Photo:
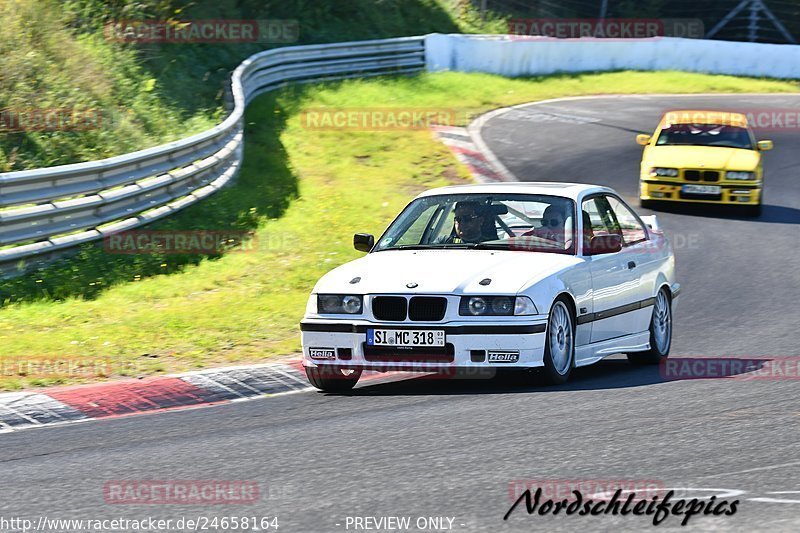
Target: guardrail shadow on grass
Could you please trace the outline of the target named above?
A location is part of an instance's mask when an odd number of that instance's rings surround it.
[[[244,157],[241,169],[235,182],[211,196],[171,216],[144,227],[148,231],[200,232],[205,231],[229,232],[255,231],[265,218],[281,217],[292,201],[298,197],[298,179],[290,168],[286,151],[280,141],[280,136],[285,127],[286,118],[296,110],[278,106],[278,97],[286,92],[264,94],[252,102],[245,112]],[[84,245],[74,253],[15,278],[0,280],[0,307],[18,301],[58,300],[74,297],[92,299],[113,286],[158,275],[169,275],[179,273],[205,259],[217,259],[227,252],[180,254],[159,252],[128,254],[109,253],[102,242]],[[283,90],[290,92],[292,105],[298,107],[303,100],[304,87],[289,87]]]
[[[746,359],[734,357],[675,357],[668,360],[669,365],[633,365],[623,358],[610,358],[589,366],[574,369],[568,382],[564,385],[550,386],[545,384],[538,371],[504,372],[492,378],[474,379],[460,379],[430,375],[399,381],[361,386],[345,394],[357,396],[433,395],[497,394],[621,389],[661,384],[676,381],[714,379],[747,380],[748,374],[761,371],[772,359]],[[698,362],[703,367],[698,371]]]

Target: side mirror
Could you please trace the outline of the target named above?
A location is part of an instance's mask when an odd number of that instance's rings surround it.
[[[586,255],[596,255],[619,252],[622,248],[622,237],[618,234],[606,234],[592,237]]]
[[[774,146],[773,141],[769,140],[762,140],[757,142],[757,147],[759,151],[766,151],[771,150]]]
[[[354,248],[359,251],[368,252],[373,248],[374,244],[374,237],[372,234],[358,233],[354,235],[353,242]]]
[[[646,146],[650,143],[651,139],[651,136],[646,134],[638,134],[636,137],[636,141],[638,145]]]

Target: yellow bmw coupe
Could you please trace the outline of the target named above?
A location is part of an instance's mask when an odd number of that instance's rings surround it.
[[[642,207],[652,207],[657,202],[690,202],[694,203],[740,205],[749,215],[760,216],[764,173],[761,152],[772,149],[774,143],[766,139],[757,142],[744,114],[718,111],[681,110],[667,112],[659,123],[653,135],[639,134],[636,138],[637,143],[644,146],[640,178],[640,201]]]

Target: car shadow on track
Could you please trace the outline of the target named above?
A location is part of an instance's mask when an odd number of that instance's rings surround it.
[[[388,379],[362,380],[354,390],[340,393],[321,393],[328,395],[364,396],[453,395],[526,393],[624,389],[678,381],[720,379],[728,380],[777,379],[796,374],[797,357],[742,357],[712,356],[706,357],[676,356],[659,365],[631,365],[623,355],[616,355],[586,367],[574,369],[568,382],[563,385],[554,386],[546,384],[542,377],[541,369],[512,371],[508,368],[497,374],[491,369],[467,369],[457,377],[450,375],[425,374],[404,379],[386,375]]]
[[[762,205],[762,214],[756,218],[743,213],[739,206],[712,205],[708,206],[704,205],[702,207],[694,204],[662,203],[655,206],[651,211],[656,214],[667,213],[702,217],[768,223],[800,224],[800,209],[791,207],[767,204]]]
[[[495,394],[595,390],[626,388],[650,385],[671,381],[663,376],[658,366],[635,366],[622,359],[607,359],[590,366],[575,369],[566,384],[557,386],[546,385],[537,371],[525,372],[501,373],[494,377],[454,378],[429,375],[395,382],[362,385],[347,394],[354,396],[432,395],[487,394]]]
[[[345,394],[355,396],[494,394],[523,393],[541,393],[566,391],[606,390],[646,386],[677,381],[719,379],[742,380],[783,377],[797,367],[796,358],[752,357],[673,357],[661,365],[632,365],[622,356],[615,356],[589,366],[575,369],[566,385],[548,386],[542,378],[540,371],[522,371],[485,374],[481,377],[474,374],[456,378],[431,374],[409,379],[375,383],[363,382],[360,386]]]

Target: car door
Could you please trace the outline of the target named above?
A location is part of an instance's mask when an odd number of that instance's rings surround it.
[[[591,312],[578,317],[578,324],[591,322],[591,344],[635,333],[638,325],[632,318],[630,313],[636,309],[639,295],[639,280],[629,263],[634,260],[631,248],[624,247],[618,252],[588,256],[592,285],[592,307]],[[587,242],[590,236],[608,234],[623,234],[606,194],[599,194],[586,198],[582,203],[582,210],[587,213],[591,224],[591,230],[586,237]]]
[[[663,256],[658,250],[653,248],[649,239],[649,233],[643,222],[624,201],[613,195],[609,194],[607,198],[622,235],[623,249],[626,253],[626,264],[636,283],[636,296],[635,300],[640,306],[641,310],[634,310],[629,312],[628,317],[634,333],[644,332],[648,329],[652,314],[652,306],[654,302],[655,287],[660,267],[664,260]]]

